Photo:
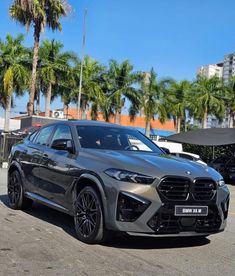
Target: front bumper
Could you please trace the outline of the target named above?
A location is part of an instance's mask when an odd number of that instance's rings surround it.
[[[191,198],[184,201],[172,201],[164,200],[159,195],[157,188],[159,181],[157,181],[151,185],[145,185],[121,182],[108,178],[105,181],[107,189],[107,209],[105,221],[108,229],[136,234],[137,233],[145,235],[158,236],[194,236],[207,235],[223,231],[226,225],[229,201],[229,192],[226,186],[219,188],[217,188],[216,195],[213,200],[205,201],[196,201]],[[135,221],[121,221],[118,217],[118,213],[120,208],[118,200],[121,192],[141,200],[145,200],[150,203],[147,208],[143,208],[143,212]],[[174,209],[175,205],[183,205],[208,206],[208,215],[204,217],[188,217],[190,218],[174,216]]]

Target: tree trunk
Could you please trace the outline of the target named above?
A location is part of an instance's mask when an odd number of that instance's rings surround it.
[[[69,104],[68,104],[64,102],[63,108],[64,116],[65,119],[68,119],[68,114]]]
[[[10,120],[11,104],[11,96],[8,96],[7,99],[5,113],[4,131],[7,132],[9,132],[10,128]]]
[[[150,119],[149,121],[146,117],[146,125],[145,130],[145,134],[148,138],[150,135],[150,126],[151,128]]]
[[[36,100],[36,115],[38,116],[40,112],[40,91],[37,91]]]
[[[234,115],[232,111],[230,112],[229,121],[229,128],[233,128],[234,126]]]
[[[184,131],[187,132],[187,113],[185,109],[184,114]]]
[[[181,129],[181,117],[179,117],[181,116],[177,117],[177,133],[180,133]]]
[[[45,105],[45,117],[50,117],[50,106],[51,102],[52,90],[52,85],[50,82],[47,88],[46,100]]]
[[[86,109],[87,105],[87,101],[85,100],[83,100],[82,103],[82,112],[81,116],[82,120],[86,120],[87,118]]]
[[[204,111],[202,123],[202,127],[203,129],[207,128],[207,116],[208,114],[207,109]]]
[[[33,55],[32,74],[31,85],[29,97],[29,101],[27,105],[27,109],[28,113],[29,116],[33,115],[34,107],[34,102],[36,87],[37,68],[38,60],[39,43],[40,37],[40,26],[36,25],[34,31],[34,42]]]
[[[119,124],[120,126],[121,120],[121,110],[119,109],[117,109],[115,113],[115,124]]]

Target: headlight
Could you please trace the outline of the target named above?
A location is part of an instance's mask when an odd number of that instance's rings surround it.
[[[154,178],[149,176],[144,175],[133,172],[128,171],[124,170],[114,169],[107,169],[105,172],[107,175],[117,180],[122,181],[134,183],[147,184],[152,184],[154,180]]]
[[[225,183],[223,179],[222,179],[218,181],[217,182],[218,186],[221,187],[225,186]]]

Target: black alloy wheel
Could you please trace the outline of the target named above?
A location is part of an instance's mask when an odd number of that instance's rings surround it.
[[[92,187],[88,186],[82,189],[78,195],[74,205],[75,209],[75,214],[74,219],[75,225],[75,229],[79,240],[90,244],[104,242],[106,238],[107,231],[104,226],[104,221],[102,208],[102,204],[98,192]]]
[[[24,197],[23,188],[21,177],[18,171],[14,170],[16,171],[11,172],[8,179],[8,190],[9,204],[11,208],[16,209],[25,209],[31,207],[31,206],[33,202],[32,200]]]

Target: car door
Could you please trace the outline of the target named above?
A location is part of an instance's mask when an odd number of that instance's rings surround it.
[[[23,170],[25,178],[25,189],[30,192],[35,193],[39,193],[38,189],[40,177],[40,168],[42,161],[44,148],[49,141],[49,138],[54,128],[54,126],[50,126],[43,128],[29,136],[29,138],[25,140],[24,147],[22,150],[20,158],[21,166]]]
[[[40,168],[40,172],[42,185],[41,186],[43,190],[42,192],[43,196],[52,201],[67,208],[70,203],[66,193],[73,182],[74,178],[69,173],[71,165],[74,161],[76,155],[74,145],[73,147],[74,150],[70,151],[62,149],[57,149],[53,148],[53,144],[57,141],[63,140],[67,140],[74,144],[71,130],[69,125],[63,124],[59,124],[56,128],[50,142],[50,146],[44,149],[43,156],[43,162]]]
[[[50,126],[43,127],[32,142],[27,148],[27,154],[29,158],[28,163],[29,161],[31,168],[32,166],[31,172],[31,176],[32,180],[29,184],[28,188],[29,192],[36,193],[34,194],[42,195],[42,188],[41,173],[40,169],[43,163],[43,155],[45,148],[49,146],[50,138],[55,128],[55,125],[48,125]]]

